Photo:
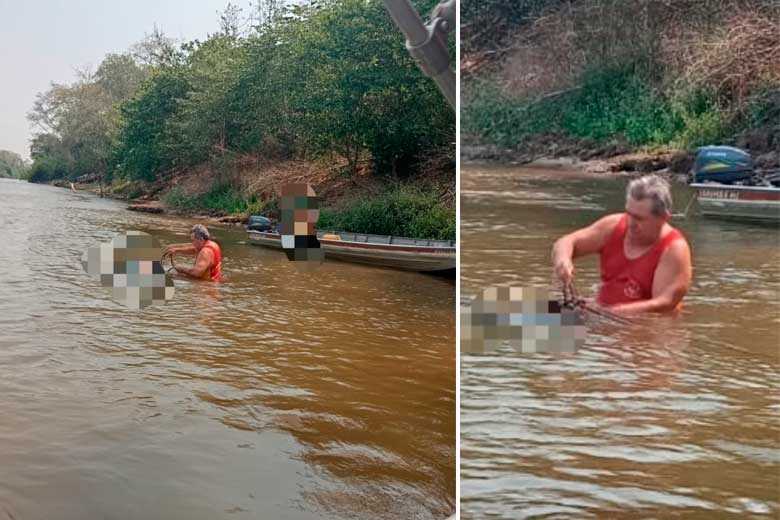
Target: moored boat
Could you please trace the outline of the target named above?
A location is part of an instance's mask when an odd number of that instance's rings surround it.
[[[729,185],[717,183],[695,183],[690,186],[695,189],[700,210],[703,215],[716,217],[780,223],[780,188],[772,186],[761,186]]]
[[[744,220],[771,222],[780,222],[780,171],[768,170],[758,171],[753,169],[753,161],[748,153],[737,148],[725,146],[706,146],[698,149],[692,172],[693,182],[690,186],[695,190],[701,213],[706,216]]]
[[[381,235],[344,232],[328,232],[320,231],[317,236],[326,258],[338,260],[421,272],[454,273],[456,262],[456,251],[454,241],[418,239]],[[278,249],[282,248],[280,234],[269,231],[258,231],[250,229],[246,232],[252,244]]]

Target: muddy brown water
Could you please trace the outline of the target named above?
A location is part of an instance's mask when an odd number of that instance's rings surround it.
[[[81,268],[80,255],[89,247],[130,229],[153,233],[163,244],[186,241],[191,220],[128,212],[123,203],[57,188],[0,179],[0,331],[0,519],[172,518],[266,518],[281,519],[354,518],[445,518],[455,507],[455,293],[452,281],[419,274],[328,261],[311,275],[293,268],[282,253],[245,244],[245,234],[237,229],[213,229],[223,245],[225,284],[177,281],[174,300],[136,312],[116,302]]]
[[[588,518],[778,518],[780,507],[780,237],[777,228],[694,217],[677,223],[692,243],[695,277],[680,318],[644,318],[630,329],[592,320],[584,349],[566,357],[520,354],[510,348],[486,354],[461,356],[461,506],[463,519]],[[470,298],[489,285],[549,286],[551,278],[549,256],[554,238],[623,207],[626,178],[596,178],[574,172],[490,166],[466,165],[461,174],[462,297]],[[579,290],[593,296],[598,280],[597,261],[593,259],[576,264]],[[679,212],[692,194],[685,185],[673,188]]]

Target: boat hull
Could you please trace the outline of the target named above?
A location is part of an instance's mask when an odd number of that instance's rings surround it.
[[[690,184],[695,189],[701,213],[707,216],[732,219],[780,223],[780,188],[757,186],[740,186],[704,183]]]
[[[379,243],[364,241],[342,240],[331,240],[320,237],[319,241],[327,259],[421,272],[451,272],[455,269],[456,257],[454,247],[443,247],[432,245],[418,245],[418,243],[433,242],[409,239],[396,239],[394,240],[408,243],[392,243],[393,238],[386,237],[388,243]],[[248,230],[250,243],[276,249],[281,249],[281,239],[280,234]],[[372,235],[349,234],[355,237],[372,237]]]

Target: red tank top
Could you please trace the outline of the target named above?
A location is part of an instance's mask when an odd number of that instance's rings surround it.
[[[221,249],[219,245],[209,239],[203,247],[211,250],[214,256],[214,260],[210,268],[209,275],[209,279],[213,281],[220,281],[221,277],[221,262],[222,258]]]
[[[644,254],[634,259],[627,259],[624,250],[624,241],[627,229],[628,215],[624,214],[617,225],[600,253],[601,287],[598,294],[598,304],[609,305],[651,299],[654,275],[658,264],[663,253],[673,241],[685,238],[680,231],[674,228],[662,238]]]

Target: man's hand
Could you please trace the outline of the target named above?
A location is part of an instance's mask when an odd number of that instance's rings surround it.
[[[574,266],[571,258],[561,257],[554,259],[554,263],[553,268],[555,276],[563,283],[564,287],[568,286],[573,282],[574,274]]]
[[[173,261],[173,257],[171,254],[171,262],[178,274],[186,275],[191,278],[201,279],[205,276],[213,262],[214,257],[213,252],[209,249],[202,249],[198,254],[195,264],[192,268],[182,267],[176,266]]]
[[[612,214],[602,218],[591,225],[568,234],[555,241],[552,252],[553,273],[565,285],[573,283],[574,271],[573,259],[579,257],[597,253],[602,249],[622,216],[622,214]]]

